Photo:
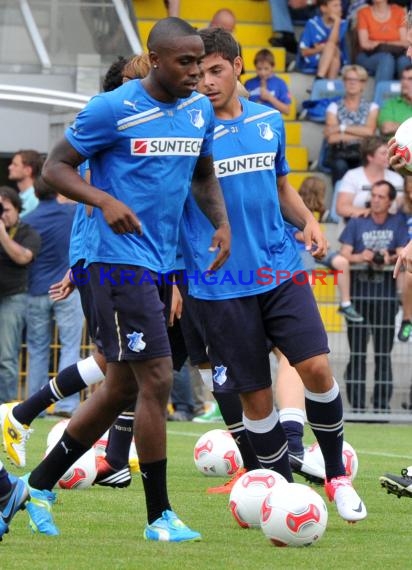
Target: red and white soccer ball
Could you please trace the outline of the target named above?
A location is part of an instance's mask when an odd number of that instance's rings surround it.
[[[194,462],[198,470],[206,476],[233,476],[243,465],[243,461],[237,445],[230,432],[220,429],[215,429],[207,432],[199,438],[194,447]]]
[[[270,491],[275,487],[287,484],[287,480],[280,474],[274,471],[266,469],[256,469],[244,473],[236,482],[231,491],[229,501],[229,507],[237,523],[243,528],[260,528],[260,513],[263,501]]]
[[[412,171],[412,118],[409,118],[402,123],[398,128],[395,134],[395,139],[397,143],[397,147],[394,153],[403,157],[406,163],[405,169]]]
[[[91,448],[69,468],[58,482],[57,486],[63,489],[85,489],[90,487],[93,483],[97,475],[96,462],[96,456],[94,448]],[[49,432],[47,439],[47,447],[45,455],[47,455],[60,439],[70,420],[64,419],[55,424]]]
[[[358,457],[356,452],[354,448],[345,440],[343,443],[342,457],[346,473],[353,481],[357,475],[359,464]],[[307,450],[307,451],[311,458],[324,472],[325,470],[325,465],[323,456],[318,443],[314,442]]]
[[[289,483],[284,486],[275,486],[266,497],[263,502],[260,516],[261,528],[265,536],[270,540],[272,544],[279,547],[288,546],[300,547],[310,545],[320,540],[326,529],[328,518],[328,512],[324,501],[320,495],[309,486],[295,483]]]

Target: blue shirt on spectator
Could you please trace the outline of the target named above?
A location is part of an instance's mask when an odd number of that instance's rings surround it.
[[[320,53],[315,54],[305,57],[301,54],[301,50],[307,48],[313,48],[316,44],[325,43],[328,39],[332,29],[326,25],[322,17],[318,15],[312,18],[306,23],[299,44],[299,52],[297,65],[298,69],[304,73],[311,73],[316,74],[320,58]],[[346,36],[348,24],[348,20],[342,20],[340,25],[339,36],[339,47],[341,54],[341,65],[345,65],[349,61],[347,53],[346,42]]]
[[[274,75],[273,75],[266,80],[266,87],[269,92],[283,103],[289,105],[291,102],[291,97],[288,86],[284,80]],[[261,100],[260,98],[261,80],[257,75],[245,82],[245,87],[249,93],[249,100],[257,103],[261,103],[269,106],[273,108],[273,106],[270,102]]]
[[[55,198],[50,200],[40,200],[38,207],[25,217],[25,222],[35,229],[41,237],[41,248],[39,254],[30,267],[29,276],[29,294],[35,296],[48,294],[50,285],[62,279],[69,266],[69,250],[70,236],[76,205],[59,203]]]

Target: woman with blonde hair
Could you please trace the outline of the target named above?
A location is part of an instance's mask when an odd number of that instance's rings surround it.
[[[342,178],[348,169],[358,167],[361,161],[360,150],[360,145],[363,139],[374,134],[377,127],[378,107],[376,103],[367,101],[364,97],[364,93],[368,78],[367,71],[359,65],[350,64],[343,67],[342,72],[345,94],[340,100],[330,103],[327,109],[324,133],[328,145],[327,154],[327,160],[332,172],[332,179],[333,185]]]

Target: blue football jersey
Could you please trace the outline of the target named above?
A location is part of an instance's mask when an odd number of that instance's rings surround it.
[[[213,153],[216,174],[222,187],[232,231],[232,249],[230,258],[215,275],[207,276],[203,274],[217,254],[208,251],[214,230],[191,196],[187,200],[181,226],[182,242],[190,294],[195,297],[205,299],[225,299],[262,293],[284,283],[286,272],[278,279],[279,271],[289,272],[291,276],[302,267],[295,245],[285,228],[280,208],[277,186],[277,176],[285,176],[290,171],[285,156],[285,137],[283,120],[279,111],[242,99],[243,111],[240,116],[230,120],[216,119]]]
[[[78,203],[73,221],[70,239],[69,258],[70,267],[72,267],[80,260],[85,259],[87,248],[87,230],[88,218],[85,204]],[[78,168],[78,172],[82,178],[86,178],[86,173],[89,169],[89,163],[86,159]]]
[[[66,139],[83,156],[89,158],[91,177],[91,184],[125,203],[134,211],[142,223],[143,235],[133,234],[115,234],[107,224],[99,208],[94,208],[90,220],[88,246],[86,263],[97,262],[137,265],[159,272],[167,272],[175,267],[179,223],[198,156],[212,155],[214,117],[212,106],[206,97],[196,92],[186,99],[181,99],[173,103],[162,103],[150,97],[141,84],[140,80],[133,80],[113,91],[95,96],[79,114],[74,123],[66,132]]]

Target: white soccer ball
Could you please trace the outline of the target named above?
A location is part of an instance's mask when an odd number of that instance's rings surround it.
[[[264,499],[261,509],[260,519],[262,531],[274,546],[292,546],[297,547],[310,545],[318,541],[323,535],[327,526],[328,512],[324,501],[320,495],[310,487],[295,483],[284,485],[275,486]]]
[[[266,469],[256,469],[244,473],[236,482],[231,491],[229,501],[229,507],[237,523],[243,528],[260,528],[260,513],[263,501],[272,488],[287,484],[287,480],[280,474],[274,471]]]
[[[70,419],[62,419],[52,426],[47,436],[46,447],[48,450],[55,446],[55,444],[59,441],[63,434],[66,428],[69,423]]]
[[[82,456],[66,471],[57,484],[58,487],[64,489],[85,489],[90,487],[93,483],[97,474],[95,449],[91,448]],[[49,432],[47,439],[47,448],[45,454],[47,456],[60,439],[70,420],[65,418],[54,425]]]
[[[207,432],[199,438],[194,447],[194,462],[198,470],[206,476],[233,476],[243,465],[243,461],[238,448],[230,432],[220,429],[215,429]]]
[[[342,457],[346,473],[353,481],[357,475],[359,464],[358,457],[356,452],[354,448],[346,441],[343,442]],[[323,456],[318,443],[314,442],[307,450],[308,454],[313,462],[314,461],[325,473],[325,465]]]
[[[410,171],[412,171],[412,118],[409,118],[402,123],[398,128],[395,134],[395,139],[397,143],[397,147],[394,153],[403,157],[406,163],[405,168]]]

